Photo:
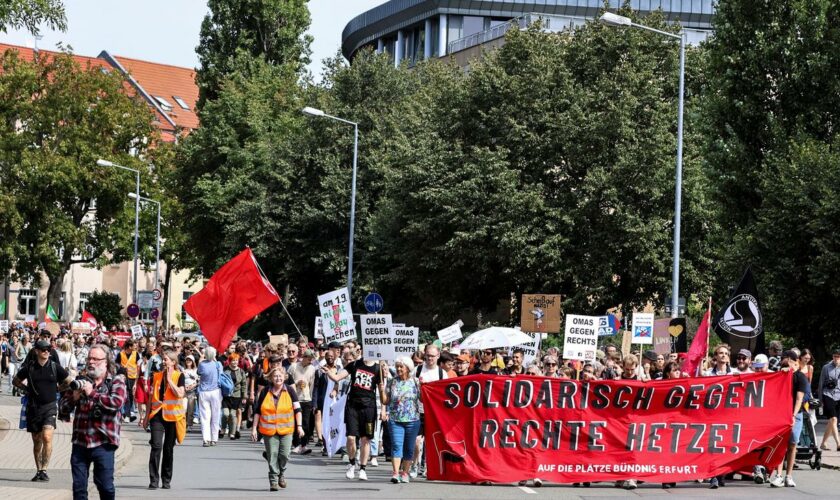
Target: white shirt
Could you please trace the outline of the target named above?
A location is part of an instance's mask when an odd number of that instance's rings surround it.
[[[446,371],[436,365],[433,368],[429,369],[425,363],[422,366],[419,378],[420,383],[426,383],[446,379],[448,378]],[[439,376],[442,375],[442,378]]]

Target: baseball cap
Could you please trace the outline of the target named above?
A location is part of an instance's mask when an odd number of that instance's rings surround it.
[[[314,357],[314,353],[312,349],[307,349],[302,353],[302,357],[312,358]]]
[[[752,366],[756,368],[761,368],[766,367],[769,361],[766,355],[762,354],[758,354],[753,361]]]
[[[648,350],[643,353],[644,358],[650,361],[656,361],[658,357],[657,353],[653,350]]]
[[[740,349],[738,353],[740,355],[748,357],[746,358],[751,358],[752,356],[752,354],[750,350],[746,349]]]
[[[463,353],[458,356],[457,355],[456,361],[466,362],[469,363],[470,361],[470,356],[467,354]]]
[[[342,347],[341,343],[337,342],[338,341],[333,341],[328,344],[328,348],[333,349],[339,349]]]
[[[34,347],[39,350],[49,350],[51,349],[51,345],[50,341],[44,339],[40,339],[38,340],[37,340]]]

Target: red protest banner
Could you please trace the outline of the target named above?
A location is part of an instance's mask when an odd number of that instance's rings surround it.
[[[633,381],[596,381],[588,383],[573,380],[528,376],[515,377],[476,375],[423,384],[422,394],[425,411],[425,432],[429,480],[512,482],[537,477],[558,483],[634,479],[656,482],[690,481],[763,465],[769,470],[782,461],[791,429],[793,408],[790,373],[773,373],[641,382]]]

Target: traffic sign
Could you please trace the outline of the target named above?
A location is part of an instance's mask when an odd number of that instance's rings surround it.
[[[133,303],[128,306],[126,310],[129,317],[134,318],[138,317],[140,314],[140,307],[136,304]]]
[[[157,301],[161,300],[162,296],[162,291],[159,289],[154,289],[153,292],[153,298],[156,302]]]
[[[158,308],[154,308],[150,311],[150,315],[151,319],[155,320],[159,319],[160,315],[160,311]]]
[[[365,308],[367,312],[373,314],[378,313],[382,310],[384,306],[384,302],[382,297],[378,293],[374,292],[367,295],[364,302]]]

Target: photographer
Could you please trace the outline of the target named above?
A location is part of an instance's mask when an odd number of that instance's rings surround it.
[[[69,383],[72,379],[71,374],[51,358],[51,345],[49,340],[39,339],[34,346],[34,354],[23,364],[13,380],[13,385],[26,393],[27,397],[26,411],[27,431],[32,435],[33,445],[33,451],[37,472],[31,481],[40,482],[47,482],[49,478],[46,471],[51,457],[53,432],[56,426],[57,396],[59,383]]]
[[[72,439],[71,466],[73,481],[73,495],[75,500],[87,499],[89,470],[92,462],[94,467],[94,481],[101,499],[115,499],[114,476],[114,462],[115,452],[120,443],[120,411],[127,398],[127,391],[124,377],[116,374],[116,367],[109,347],[103,344],[97,344],[90,348],[86,362],[87,369],[84,377],[71,384],[72,396],[62,399],[61,414],[69,417],[70,413],[75,410]]]
[[[840,451],[840,436],[838,436],[837,424],[840,413],[840,389],[838,381],[840,378],[840,349],[834,349],[832,356],[832,361],[825,365],[822,369],[819,381],[817,393],[823,404],[823,412],[829,419],[821,444],[821,449],[828,450],[827,442],[833,437],[837,446],[837,450]]]

